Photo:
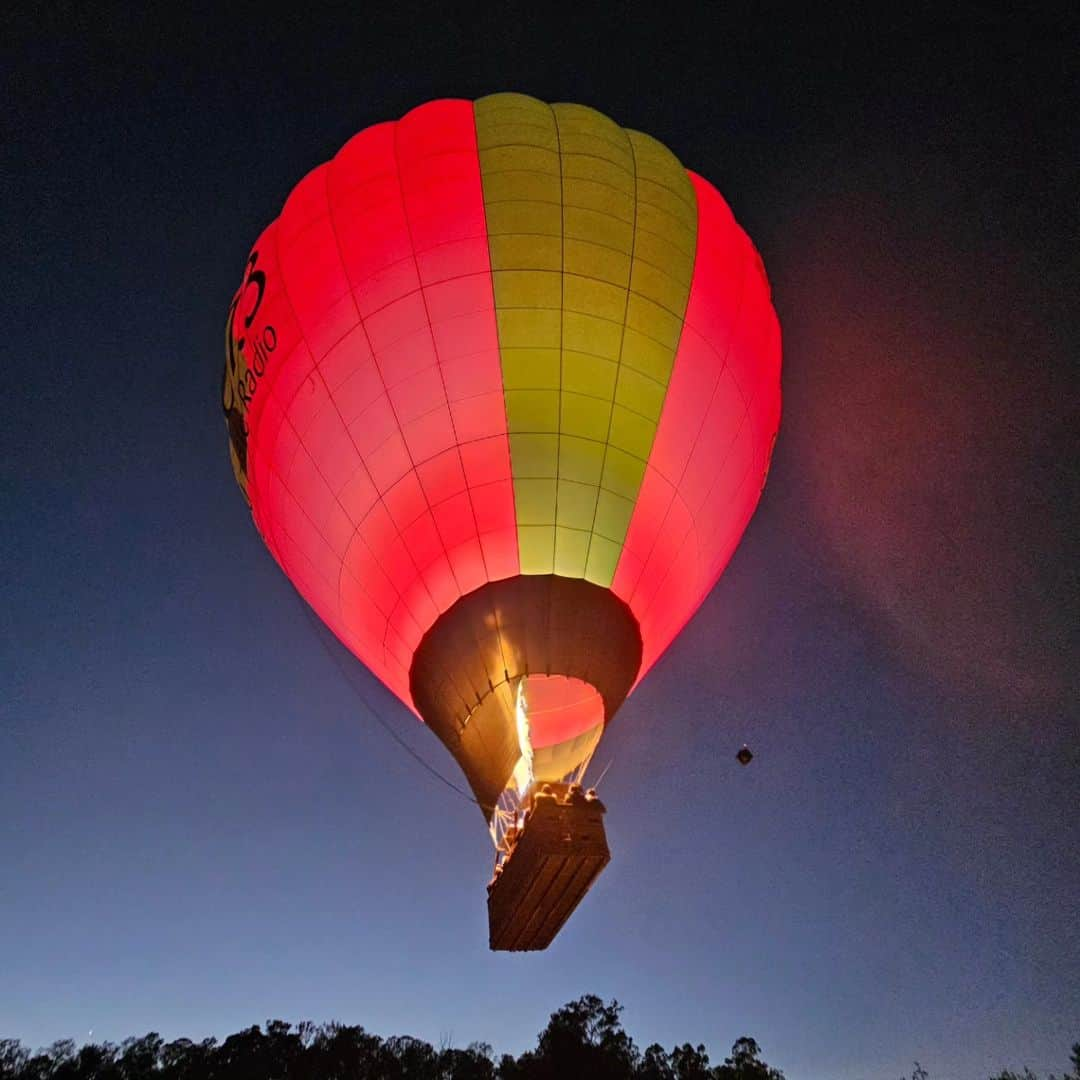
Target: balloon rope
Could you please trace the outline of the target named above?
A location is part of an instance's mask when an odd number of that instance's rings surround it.
[[[348,687],[370,716],[372,716],[395,742],[426,771],[465,800],[478,806],[490,817],[494,809],[485,806],[431,765],[407,743],[365,698],[353,682],[349,673],[344,667],[335,651],[330,648],[323,635],[324,626],[298,591],[293,588],[298,601],[313,627],[316,636],[324,650],[331,659]]]
[[[599,777],[591,786],[594,790],[599,788],[600,783],[601,783],[614,762],[614,758],[612,757],[601,773]]]

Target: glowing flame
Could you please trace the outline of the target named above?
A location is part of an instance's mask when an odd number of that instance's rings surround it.
[[[514,781],[520,795],[524,795],[534,780],[533,757],[528,716],[528,703],[526,693],[526,680],[523,676],[518,683],[515,705],[517,735],[521,756],[514,772]]]

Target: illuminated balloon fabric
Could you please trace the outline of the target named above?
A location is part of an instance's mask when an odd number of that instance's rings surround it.
[[[482,805],[492,806],[521,756],[514,717],[514,689],[522,675],[527,681],[537,776],[556,779],[588,756],[615,709],[699,606],[728,561],[759,499],[780,417],[780,336],[761,259],[720,195],[654,140],[579,105],[548,105],[523,95],[499,94],[476,101],[440,100],[362,132],[300,182],[252,250],[229,314],[224,395],[233,466],[262,537],[286,574],[334,633],[438,734],[456,756]]]

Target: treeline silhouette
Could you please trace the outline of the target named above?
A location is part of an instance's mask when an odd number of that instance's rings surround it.
[[[156,1032],[120,1043],[88,1043],[79,1048],[69,1039],[33,1054],[17,1040],[0,1039],[0,1080],[784,1080],[784,1073],[761,1060],[759,1045],[749,1036],[737,1039],[724,1063],[712,1065],[705,1047],[687,1043],[667,1051],[656,1043],[641,1051],[620,1023],[621,1005],[588,994],[554,1012],[534,1048],[516,1057],[506,1054],[496,1059],[489,1044],[474,1043],[463,1049],[435,1046],[408,1036],[379,1037],[356,1025],[271,1022],[233,1034],[220,1043],[216,1039],[164,1041]],[[1052,1080],[1080,1080],[1080,1042],[1072,1051],[1073,1072]],[[990,1080],[1038,1080],[1027,1068],[1021,1075],[1005,1070]],[[929,1080],[929,1073],[917,1063],[911,1080]]]
[[[723,1064],[712,1066],[704,1046],[679,1045],[669,1052],[655,1044],[641,1052],[620,1024],[620,1005],[588,994],[553,1013],[535,1048],[515,1057],[507,1054],[496,1059],[489,1045],[477,1042],[464,1049],[440,1047],[406,1036],[379,1037],[356,1025],[270,1022],[228,1036],[224,1041],[179,1039],[166,1043],[156,1032],[121,1043],[87,1044],[78,1049],[67,1039],[33,1055],[16,1040],[0,1040],[0,1080],[338,1080],[637,1080],[784,1080],[783,1074],[760,1060],[758,1044],[751,1038],[740,1038]]]

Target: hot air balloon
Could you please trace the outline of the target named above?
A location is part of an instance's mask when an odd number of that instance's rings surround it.
[[[228,314],[223,395],[232,465],[264,543],[303,597],[343,644],[437,735],[463,771],[497,845],[497,872],[488,890],[492,948],[546,947],[608,859],[600,802],[578,786],[608,723],[710,591],[733,553],[762,493],[780,416],[780,334],[761,258],[718,192],[658,142],[589,108],[502,92],[476,101],[438,100],[363,131],[300,182],[251,250]]]

